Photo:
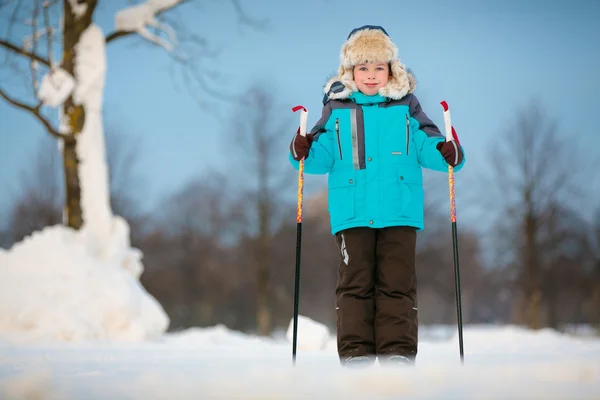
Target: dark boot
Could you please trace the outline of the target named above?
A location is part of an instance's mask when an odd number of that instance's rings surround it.
[[[376,230],[368,228],[353,228],[337,233],[336,239],[341,255],[338,280],[336,291],[337,315],[337,340],[338,352],[342,366],[350,357],[365,356],[373,358],[375,354],[375,344],[373,324],[375,305],[374,295],[375,289],[375,248]]]
[[[375,292],[375,300],[376,310],[374,322],[375,326],[375,339],[377,356],[384,360],[395,355],[402,356],[413,362],[417,354],[418,328],[416,299],[417,293],[417,281],[415,268],[416,234],[415,228],[409,227],[390,227],[378,230],[376,251],[377,261],[377,280]],[[396,360],[404,360],[403,357]]]

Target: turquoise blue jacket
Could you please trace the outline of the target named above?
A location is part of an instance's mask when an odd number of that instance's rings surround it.
[[[380,95],[368,96],[358,92],[353,92],[343,99],[325,99],[322,116],[313,129],[314,138],[309,154],[304,162],[305,174],[328,174],[328,206],[332,234],[353,227],[366,227],[379,228],[393,226],[412,226],[421,231],[424,227],[424,197],[422,173],[422,167],[443,172],[448,172],[448,164],[435,146],[446,139],[422,110],[417,98],[411,92],[399,100],[393,100]],[[291,164],[298,170],[299,163],[290,155]],[[453,170],[460,171],[466,161],[464,156],[462,162]]]

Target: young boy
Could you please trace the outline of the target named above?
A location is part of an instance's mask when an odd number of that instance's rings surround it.
[[[309,174],[328,174],[328,199],[331,228],[340,250],[339,280],[336,289],[338,354],[342,365],[370,365],[378,357],[380,364],[413,364],[416,357],[418,337],[417,304],[417,284],[415,268],[416,232],[423,229],[423,202],[422,167],[445,172],[451,164],[458,172],[464,165],[464,154],[460,145],[454,141],[447,142],[434,123],[426,116],[413,92],[416,81],[398,59],[398,50],[384,29],[377,26],[363,26],[352,31],[342,46],[338,74],[326,84],[322,117],[306,137],[295,135],[290,146],[290,161],[298,169],[298,161],[304,158],[305,172]]]

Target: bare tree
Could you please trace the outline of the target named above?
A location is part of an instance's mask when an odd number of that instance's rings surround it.
[[[112,213],[109,203],[108,172],[105,163],[105,152],[101,110],[105,76],[106,46],[123,38],[136,34],[151,43],[168,51],[174,61],[185,67],[188,79],[193,79],[210,92],[204,76],[210,72],[202,67],[201,59],[210,55],[207,39],[186,31],[175,20],[171,25],[166,19],[174,9],[192,0],[136,1],[115,13],[116,30],[105,35],[93,21],[99,0],[9,0],[2,3],[0,10],[6,17],[8,30],[5,37],[0,37],[0,47],[13,57],[7,65],[13,69],[28,64],[30,92],[28,96],[35,100],[27,102],[9,94],[4,87],[0,87],[0,96],[14,106],[29,113],[45,127],[47,132],[60,141],[63,157],[66,224],[78,230],[84,222],[96,233],[103,235],[108,231]],[[230,0],[241,24],[256,26],[261,24],[248,17],[237,0]],[[47,106],[60,108],[60,118],[58,123],[46,115]],[[191,44],[197,52],[180,52],[176,49],[188,49]],[[95,179],[81,180],[87,174],[93,174]],[[58,48],[62,49],[55,60],[55,54]],[[21,84],[17,91],[24,92]]]
[[[137,237],[144,229],[148,219],[147,210],[143,210],[141,206],[145,199],[143,191],[147,184],[140,175],[138,163],[144,147],[143,142],[140,138],[126,131],[121,123],[115,122],[107,125],[105,133],[106,137],[106,155],[109,173],[110,199],[111,208],[115,214],[126,219],[131,228],[132,243],[135,245]]]
[[[334,330],[336,325],[335,292],[340,258],[339,251],[331,231],[327,206],[327,191],[313,195],[307,195],[304,201],[303,225],[300,282],[299,310],[300,314],[327,325]],[[283,219],[274,234],[272,253],[274,268],[271,275],[270,286],[273,320],[275,326],[288,328],[293,315],[293,305],[296,240],[297,229],[296,222],[297,203],[281,203],[285,208],[287,218]],[[290,165],[285,170],[290,172],[290,181],[295,183],[297,174]]]
[[[62,185],[60,173],[60,155],[58,149],[51,139],[44,137],[40,142],[36,150],[33,165],[21,172],[20,187],[20,194],[16,197],[11,210],[9,210],[8,225],[9,240],[7,246],[19,241],[33,232],[49,226],[61,223]]]
[[[240,156],[230,167],[242,171],[240,186],[247,189],[249,204],[248,210],[249,235],[255,238],[254,255],[254,267],[256,275],[257,301],[257,310],[256,319],[259,334],[266,335],[270,333],[272,324],[269,306],[269,285],[272,256],[271,247],[275,238],[273,236],[276,219],[278,199],[282,183],[281,167],[286,160],[280,156],[284,147],[283,142],[290,137],[282,133],[291,131],[289,120],[275,116],[276,105],[267,85],[258,83],[250,87],[240,98],[243,99],[238,103],[228,143],[233,144]]]
[[[173,308],[173,317],[175,322],[182,326],[202,326],[215,321],[223,301],[223,295],[232,292],[227,287],[236,285],[237,280],[234,274],[229,273],[229,265],[223,254],[226,248],[238,243],[242,224],[236,197],[230,188],[227,177],[221,173],[210,171],[187,185],[164,201],[154,232],[161,234],[169,245],[159,247],[142,245],[142,249],[147,255],[150,269],[154,263],[162,268],[166,267],[177,272],[179,283],[177,306]]]
[[[539,328],[544,324],[543,320],[544,310],[548,299],[544,298],[544,277],[551,265],[547,252],[549,247],[557,246],[558,237],[552,234],[552,226],[558,205],[563,204],[567,193],[575,190],[575,179],[572,173],[574,159],[569,154],[567,140],[561,140],[557,127],[557,123],[545,115],[539,102],[533,101],[517,112],[512,124],[492,144],[490,152],[493,156],[493,173],[488,182],[494,182],[493,186],[488,185],[495,195],[494,205],[487,205],[499,211],[495,231],[498,238],[497,243],[504,243],[505,256],[508,264],[514,266],[519,272],[519,281],[521,292],[521,301],[515,304],[517,312],[515,316],[516,321],[524,323],[531,328]]]
[[[442,203],[439,199],[435,202],[428,200],[425,206],[425,229],[418,235],[416,260],[417,276],[419,284],[418,293],[420,320],[424,323],[454,323],[456,319],[455,289],[452,240],[449,212],[449,202],[447,198]],[[482,284],[484,279],[479,240],[476,234],[466,226],[461,225],[458,232],[459,236],[458,240],[459,246],[461,287],[464,323],[468,323],[476,320],[480,304],[476,299],[478,285]],[[433,198],[438,199],[434,194]]]
[[[587,233],[587,246],[586,250],[587,257],[585,281],[583,287],[587,288],[587,298],[584,303],[585,322],[595,327],[600,335],[600,209],[598,209],[589,224],[590,228]]]
[[[61,173],[60,151],[50,136],[40,138],[35,155],[27,158],[35,160],[31,166],[28,161],[23,165],[18,187],[11,205],[7,211],[7,219],[8,226],[3,243],[3,247],[9,247],[34,232],[52,225],[60,224],[64,215],[62,211],[64,191],[64,182]],[[109,127],[106,132],[107,146],[107,159],[110,170],[115,172],[110,175],[111,195],[111,206],[115,213],[126,219],[131,226],[133,237],[139,232],[146,217],[143,212],[139,209],[141,182],[134,172],[137,160],[136,143],[126,135],[122,134],[122,129],[115,127]]]
[[[151,226],[139,241],[139,247],[145,255],[145,272],[141,278],[145,287],[165,308],[172,322],[171,329],[179,329],[194,326],[204,326],[223,323],[234,329],[253,330],[256,321],[249,321],[254,304],[254,292],[252,285],[253,271],[244,265],[255,243],[248,242],[246,217],[244,207],[246,200],[245,192],[237,189],[227,174],[212,170],[191,181],[175,193],[165,198],[158,208]]]

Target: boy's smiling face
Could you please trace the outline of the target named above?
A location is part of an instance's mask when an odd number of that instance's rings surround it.
[[[361,64],[354,66],[354,80],[359,90],[366,95],[374,95],[378,93],[379,89],[383,87],[388,83],[389,77],[389,63],[367,63],[365,64]]]

